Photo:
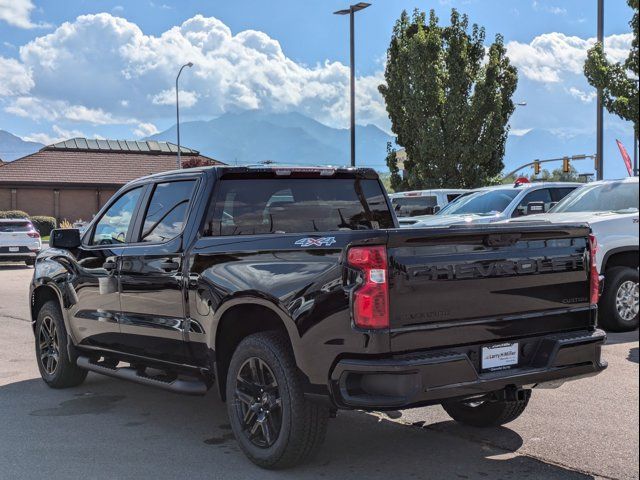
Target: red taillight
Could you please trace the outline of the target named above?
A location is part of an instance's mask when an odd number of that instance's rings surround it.
[[[387,257],[386,246],[371,246],[369,247],[355,247],[350,249],[348,253],[348,261],[349,265],[362,271],[364,278],[363,284],[357,288],[353,295],[353,313],[356,326],[367,329],[380,329],[389,328],[389,310],[387,274]]]
[[[592,234],[589,235],[590,273],[590,305],[597,305],[599,300],[600,290],[600,277],[596,265],[597,263],[596,256],[598,248],[596,237]]]
[[[31,238],[40,238],[40,236],[39,232],[35,231],[31,231],[26,234]]]

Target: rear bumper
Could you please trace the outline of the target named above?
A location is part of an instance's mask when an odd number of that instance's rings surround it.
[[[336,405],[343,408],[384,409],[406,408],[439,403],[446,399],[479,395],[512,387],[535,387],[556,386],[562,382],[598,374],[608,366],[601,358],[601,348],[606,339],[606,334],[599,329],[592,332],[584,331],[519,340],[521,347],[531,349],[519,365],[508,370],[479,373],[478,360],[473,358],[473,348],[466,348],[467,354],[460,349],[399,356],[379,360],[345,359],[338,362],[331,375],[331,384],[333,399]]]

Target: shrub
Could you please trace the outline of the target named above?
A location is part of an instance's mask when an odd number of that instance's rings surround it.
[[[0,219],[4,219],[25,218],[30,218],[28,214],[26,212],[18,210],[10,210],[8,211],[0,211]]]
[[[73,227],[73,225],[69,220],[65,219],[60,223],[60,228],[63,229],[72,229]]]
[[[51,232],[57,225],[56,219],[54,217],[44,216],[32,216],[31,220],[34,226],[42,236],[49,236]]]

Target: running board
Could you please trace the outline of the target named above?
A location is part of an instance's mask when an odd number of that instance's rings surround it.
[[[130,367],[112,367],[95,363],[85,356],[79,356],[76,362],[79,367],[93,372],[112,377],[130,381],[144,385],[151,386],[178,393],[190,395],[205,395],[208,389],[204,382],[196,379],[192,381],[177,379],[170,381],[163,380],[141,374],[135,369]]]

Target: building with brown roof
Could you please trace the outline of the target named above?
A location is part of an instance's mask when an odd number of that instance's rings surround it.
[[[22,210],[31,215],[43,215],[55,217],[59,221],[65,219],[73,222],[77,220],[89,221],[116,191],[131,180],[147,175],[176,169],[177,146],[169,142],[143,141],[102,140],[75,138],[44,147],[35,153],[0,166],[0,210]],[[181,147],[180,152],[183,163],[205,165],[222,163],[202,155],[197,150]]]

